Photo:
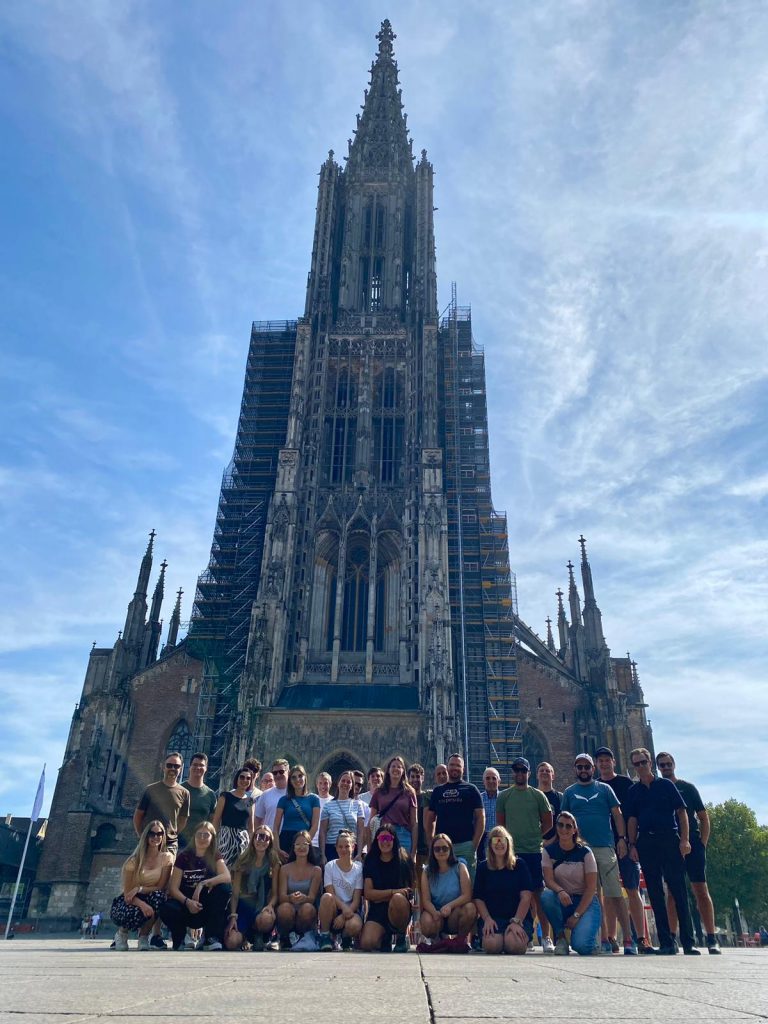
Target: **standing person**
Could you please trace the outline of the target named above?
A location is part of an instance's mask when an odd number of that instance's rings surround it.
[[[243,763],[243,768],[251,771],[252,775],[252,783],[247,795],[253,804],[263,792],[259,787],[258,782],[260,776],[262,765],[261,761],[254,757],[246,759]]]
[[[562,792],[554,790],[555,770],[549,762],[541,762],[537,767],[537,787],[547,798],[552,810],[553,820],[556,820],[561,808]],[[556,837],[555,826],[542,837],[545,844]]]
[[[445,785],[449,780],[448,765],[441,763],[436,766],[434,773],[434,786]]]
[[[504,952],[521,955],[526,952],[530,936],[523,923],[530,918],[529,911],[532,897],[530,873],[524,861],[515,855],[513,839],[504,826],[496,825],[489,833],[486,860],[478,865],[473,892],[474,900],[482,926],[482,947],[485,953],[496,954]]]
[[[500,776],[498,770],[490,766],[485,769],[483,776],[483,788],[481,795],[485,817],[485,829],[477,853],[478,862],[485,859],[487,851],[487,836],[496,825],[496,806],[500,788]]]
[[[261,777],[261,792],[263,793],[275,787],[275,778],[271,771],[264,773]]]
[[[499,795],[496,808],[497,822],[508,830],[513,838],[516,855],[525,862],[531,876],[532,890],[532,900],[542,929],[542,948],[545,953],[553,953],[554,949],[547,918],[540,897],[544,885],[542,871],[542,837],[551,830],[553,817],[549,802],[543,793],[529,786],[530,765],[526,758],[518,757],[512,762],[513,785]]]
[[[639,891],[640,883],[640,867],[628,854],[621,856],[617,850],[620,875],[622,884],[627,896],[631,921],[634,927],[637,947],[640,953],[651,953],[652,949],[647,942],[645,936],[645,912],[642,898]],[[616,762],[612,749],[603,745],[596,750],[595,759],[600,780],[612,788],[621,803],[625,826],[627,817],[624,805],[626,796],[633,783],[629,776],[616,773]],[[606,928],[609,936],[616,936],[616,915],[613,907],[610,902],[605,909]],[[614,843],[618,847],[619,833],[612,819],[612,825],[614,832]]]
[[[455,856],[465,859],[471,878],[474,882],[477,859],[477,850],[485,828],[485,818],[481,795],[474,785],[463,780],[464,766],[463,758],[457,753],[451,755],[447,763],[448,782],[433,789],[428,806],[424,813],[424,823],[427,840],[430,844],[436,831],[448,835],[453,843]]]
[[[376,791],[382,784],[384,780],[384,772],[380,767],[375,766],[370,768],[367,774],[368,790],[360,793],[358,798],[365,804],[370,807],[373,796]]]
[[[356,849],[353,855],[360,859],[363,847],[365,820],[365,811],[363,803],[352,796],[354,784],[353,773],[344,770],[339,777],[336,786],[336,797],[328,801],[322,808],[319,828],[320,846],[325,862],[329,862],[337,858],[337,840],[341,831],[348,831],[356,840]]]
[[[189,791],[190,797],[189,817],[181,837],[182,846],[186,846],[192,844],[195,830],[202,821],[211,820],[217,803],[216,792],[203,782],[208,765],[208,758],[205,753],[199,752],[192,755],[189,770],[189,778],[181,785]]]
[[[255,831],[246,850],[235,865],[232,881],[232,893],[228,925],[224,939],[226,949],[241,949],[244,940],[251,941],[253,951],[262,951],[269,941],[276,922],[276,908],[279,891],[280,861],[275,848],[274,837],[268,826],[260,825]]]
[[[663,778],[672,781],[685,801],[689,825],[689,839],[691,851],[685,858],[685,867],[706,933],[706,942],[709,953],[719,955],[721,951],[715,931],[715,913],[706,878],[706,849],[709,839],[711,826],[709,816],[698,790],[693,784],[676,777],[676,766],[674,757],[666,751],[656,754],[656,764]],[[677,916],[673,900],[668,892],[667,905],[670,927],[673,934],[677,929]]]
[[[630,851],[630,855],[641,864],[658,931],[660,944],[658,953],[662,955],[676,955],[677,949],[669,924],[663,885],[665,880],[677,908],[682,943],[685,955],[701,955],[695,947],[685,882],[685,858],[691,850],[688,835],[688,818],[684,800],[671,780],[656,777],[653,773],[653,762],[650,752],[645,748],[636,748],[631,753],[631,762],[640,780],[631,786],[625,801]]]
[[[280,948],[286,951],[290,949],[290,935],[292,931],[302,935],[315,928],[317,917],[316,905],[319,898],[322,882],[322,872],[319,866],[314,865],[310,859],[311,837],[308,831],[302,830],[292,833],[293,838],[288,862],[281,868],[279,880],[279,896],[277,912],[277,925],[280,936]]]
[[[282,861],[287,862],[294,847],[294,838],[300,832],[306,831],[310,837],[310,844],[319,827],[320,811],[320,803],[317,795],[309,792],[306,771],[303,765],[291,766],[286,793],[279,800],[276,808],[274,832],[277,838],[278,851]]]
[[[163,776],[161,781],[149,785],[143,792],[133,816],[133,824],[136,835],[140,837],[147,822],[151,820],[161,820],[166,831],[166,849],[175,856],[178,851],[178,838],[185,828],[190,814],[190,792],[178,783],[183,767],[183,758],[179,752],[174,751],[167,754],[162,764]],[[153,933],[150,939],[150,947],[157,949],[167,949],[166,944],[161,935],[161,924],[158,919],[153,928]]]
[[[203,928],[205,933],[204,950],[213,951],[222,950],[231,890],[229,870],[217,850],[215,829],[210,822],[202,822],[194,833],[194,844],[181,852],[176,859],[168,887],[169,900],[160,907],[159,915],[171,932],[174,951],[183,951],[186,928]]]
[[[622,814],[619,799],[612,788],[605,783],[593,779],[594,763],[590,754],[582,753],[575,758],[574,766],[577,782],[566,789],[562,799],[562,811],[569,811],[575,816],[580,834],[591,849],[597,864],[604,905],[611,906],[614,918],[618,918],[622,930],[624,955],[637,955],[637,948],[631,934],[628,908],[622,893],[612,821],[619,835],[618,856],[624,856],[627,852],[626,828]],[[607,934],[600,947],[603,953],[619,952],[616,940]]]
[[[328,859],[324,871],[324,892],[320,900],[319,913],[320,951],[333,951],[335,938],[340,937],[342,950],[349,950],[362,929],[362,914],[361,910],[363,883],[363,866],[359,860],[353,860],[354,844],[354,834],[348,830],[341,830],[336,837],[337,858]]]
[[[166,833],[164,824],[158,820],[152,820],[146,825],[136,848],[123,865],[121,876],[122,887],[121,894],[113,901],[110,915],[118,930],[115,940],[115,950],[128,951],[128,936],[131,931],[138,931],[138,950],[150,950],[149,934],[156,919],[159,909],[166,901],[166,888],[175,859],[166,849]]]
[[[92,914],[91,919],[90,933],[92,939],[97,938],[101,920],[101,913],[97,911]]]
[[[289,764],[285,759],[277,759],[272,763],[271,772],[275,783],[274,787],[267,790],[262,790],[262,794],[257,800],[255,807],[255,825],[266,824],[275,834],[274,822],[278,802],[285,795],[287,787]]]
[[[542,898],[556,935],[555,955],[568,955],[570,950],[565,930],[571,929],[570,944],[579,955],[586,956],[593,954],[600,927],[601,914],[599,901],[596,894],[598,871],[594,855],[580,837],[576,820],[570,812],[561,811],[556,822],[557,839],[544,847],[542,858],[546,886]]]
[[[323,807],[333,798],[331,794],[332,779],[330,774],[326,772],[319,772],[315,779],[315,792],[320,802],[321,818]],[[312,845],[317,854],[316,858],[319,863],[325,860],[323,856],[324,852],[320,844],[320,831],[318,826],[318,830],[314,835],[312,841]]]
[[[421,912],[419,925],[421,934],[428,938],[440,940],[444,936],[456,936],[453,940],[441,944],[442,948],[457,952],[467,952],[471,933],[478,914],[472,899],[472,883],[464,860],[457,858],[449,836],[439,833],[432,840],[428,863],[420,877],[420,900]],[[431,945],[427,950],[436,951]]]
[[[190,814],[190,792],[178,783],[183,766],[182,756],[177,752],[171,752],[163,759],[163,780],[151,784],[144,790],[133,816],[133,823],[137,836],[141,835],[148,820],[160,820],[166,828],[166,845],[168,850],[175,855],[178,849],[178,834],[184,830]]]
[[[429,802],[431,790],[424,790],[425,770],[421,764],[415,763],[408,768],[408,780],[416,795],[417,805],[417,818],[418,830],[416,863],[417,877],[421,876],[421,870],[428,856],[429,849],[426,838],[424,827],[424,812]]]
[[[390,950],[393,934],[396,938],[394,952],[406,953],[410,950],[406,932],[411,918],[414,879],[412,860],[401,850],[394,830],[384,826],[376,834],[363,866],[364,896],[368,903],[368,910],[360,941],[362,949],[368,951],[381,950],[384,944]]]
[[[415,792],[406,779],[406,767],[403,758],[395,755],[387,764],[382,782],[373,795],[370,803],[371,815],[378,817],[380,825],[390,824],[397,834],[400,846],[415,861],[418,842],[418,830],[417,801]]]
[[[217,832],[219,853],[230,870],[247,848],[254,831],[254,805],[248,795],[253,779],[251,770],[243,767],[234,773],[231,791],[220,793],[213,816],[212,823]]]

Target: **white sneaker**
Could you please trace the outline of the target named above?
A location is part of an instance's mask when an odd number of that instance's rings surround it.
[[[195,950],[198,948],[198,942],[192,934],[187,933],[184,940],[184,946],[186,949]]]
[[[115,939],[115,951],[128,951],[129,947],[128,942],[128,932],[123,929],[119,929]]]
[[[554,949],[554,955],[559,956],[568,956],[570,951],[569,943],[563,935],[556,943]]]
[[[137,949],[141,951],[150,951],[149,937],[146,935],[140,935],[138,939]]]
[[[544,954],[552,955],[555,951],[555,946],[552,939],[548,937],[542,937],[542,950]]]
[[[217,939],[211,938],[213,939],[206,939],[202,945],[203,951],[219,951],[223,949],[222,945]]]

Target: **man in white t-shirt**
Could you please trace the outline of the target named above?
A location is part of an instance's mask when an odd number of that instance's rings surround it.
[[[358,797],[365,805],[370,806],[372,797],[376,790],[383,784],[384,778],[384,771],[379,767],[371,767],[368,772],[368,790],[358,795]]]
[[[285,759],[278,759],[273,762],[271,770],[276,786],[261,793],[256,802],[255,809],[255,824],[257,826],[264,824],[274,831],[274,821],[278,802],[285,794],[287,788],[289,764]]]

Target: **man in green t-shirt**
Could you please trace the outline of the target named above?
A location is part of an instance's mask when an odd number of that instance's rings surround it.
[[[553,817],[550,803],[542,792],[529,786],[530,765],[526,758],[520,757],[512,762],[513,785],[499,794],[496,805],[496,822],[507,829],[513,837],[515,853],[528,866],[533,886],[533,903],[542,928],[542,948],[545,953],[554,952],[549,923],[541,904],[540,895],[543,888],[543,878],[541,862],[542,836],[552,829]]]
[[[208,765],[207,755],[203,753],[194,753],[191,759],[188,779],[182,785],[190,792],[190,809],[187,824],[182,834],[183,840],[183,845],[189,845],[193,843],[194,833],[200,823],[211,820],[213,815],[217,800],[216,792],[203,783],[204,778]]]

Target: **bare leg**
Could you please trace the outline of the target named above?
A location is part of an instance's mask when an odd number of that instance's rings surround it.
[[[692,882],[691,885],[705,930],[708,935],[715,934],[715,916],[713,903],[706,882]]]

